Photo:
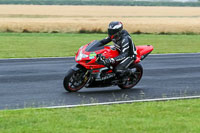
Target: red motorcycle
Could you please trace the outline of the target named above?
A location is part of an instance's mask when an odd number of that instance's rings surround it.
[[[108,58],[113,58],[119,55],[119,53],[115,48],[114,46],[101,46],[100,42],[96,40],[95,40],[86,45],[81,47],[78,51],[76,55],[75,60],[77,63],[69,70],[64,79],[63,84],[65,89],[70,92],[75,92],[79,90],[84,87],[90,88],[99,87],[105,87],[114,85],[118,85],[121,89],[129,89],[135,86],[140,80],[143,74],[143,70],[142,66],[138,63],[150,54],[153,49],[153,46],[151,45],[136,46],[137,52],[137,57],[135,61],[127,68],[133,72],[130,74],[126,74],[125,73],[123,77],[118,78],[114,72],[114,69],[117,64],[118,63],[111,65],[113,66],[106,66],[102,65],[97,61]]]

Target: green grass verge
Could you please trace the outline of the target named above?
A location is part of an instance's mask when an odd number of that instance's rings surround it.
[[[80,133],[88,133],[92,132],[97,133],[132,133],[134,132],[141,133],[199,133],[200,131],[200,99],[193,100],[181,100],[177,101],[155,102],[138,103],[104,106],[82,107],[73,108],[55,109],[32,109],[18,110],[0,111],[0,132],[3,133],[62,133],[68,132],[73,133],[75,132]]]
[[[45,33],[0,33],[0,58],[22,58],[45,57],[59,57],[74,56],[80,46],[84,45],[91,41],[96,39],[99,40],[104,38],[108,35],[104,34],[63,34],[59,33],[55,34]],[[136,45],[140,45],[149,44],[153,45],[155,49],[154,49],[153,53],[191,53],[200,52],[200,35],[163,35],[147,34],[143,34],[137,35],[133,34],[132,37]]]

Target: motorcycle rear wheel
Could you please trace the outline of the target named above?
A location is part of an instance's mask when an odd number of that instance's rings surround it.
[[[141,79],[143,74],[143,67],[139,64],[134,64],[130,66],[129,65],[129,69],[135,69],[135,72],[128,77],[129,80],[126,81],[125,84],[119,84],[118,86],[122,89],[130,89],[134,87],[134,86],[138,84],[138,83]]]
[[[66,91],[71,92],[76,92],[80,90],[80,89],[84,87],[87,82],[88,79],[87,76],[85,76],[86,71],[84,71],[80,69],[77,71],[72,70],[74,69],[70,69],[64,78],[63,83],[63,85]]]

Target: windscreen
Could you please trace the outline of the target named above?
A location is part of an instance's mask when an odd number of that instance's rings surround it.
[[[96,51],[99,50],[104,49],[104,46],[100,46],[103,45],[99,42],[101,41],[96,40],[94,41],[88,45],[86,49],[85,50],[85,51],[90,52]]]

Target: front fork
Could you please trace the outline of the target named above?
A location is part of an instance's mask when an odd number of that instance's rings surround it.
[[[85,87],[88,87],[94,80],[95,79],[93,75],[92,74],[92,70],[87,70],[87,71],[84,76],[84,80],[88,82],[86,83]]]

